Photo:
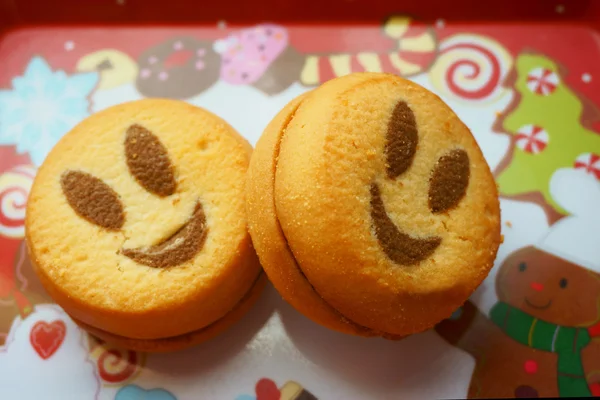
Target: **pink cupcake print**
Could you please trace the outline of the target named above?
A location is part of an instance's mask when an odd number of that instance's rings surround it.
[[[282,91],[298,80],[305,58],[288,45],[288,33],[286,29],[280,26],[272,24],[263,24],[238,31],[221,40],[217,40],[214,45],[214,50],[221,55],[221,70],[220,75],[222,80],[234,85],[251,85],[271,96]]]

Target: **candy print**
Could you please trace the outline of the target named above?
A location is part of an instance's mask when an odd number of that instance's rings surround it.
[[[437,55],[438,49],[438,45],[436,36],[431,26],[421,25],[407,16],[393,16],[384,23],[383,30],[386,35],[397,42],[397,48],[386,54],[377,54],[377,58],[381,64],[379,65],[375,62],[371,65],[368,60],[371,57],[374,62],[376,59],[368,53],[359,53],[359,59],[362,59],[367,71],[372,72],[385,72],[394,73],[406,77],[418,74],[428,69],[434,61]],[[388,65],[388,60],[391,65]]]
[[[437,55],[437,40],[434,32],[430,27],[417,24],[408,17],[400,16],[388,18],[383,27],[384,34],[397,41],[396,48],[384,53],[366,52],[333,54],[329,55],[307,55],[300,78],[301,83],[308,86],[314,86],[325,82],[330,79],[354,72],[385,72],[407,77],[415,75],[427,70],[434,61]]]
[[[593,175],[596,179],[600,180],[600,155],[593,153],[584,153],[577,157],[574,164],[574,168],[583,170],[588,173]]]
[[[106,383],[111,384],[123,383],[132,379],[140,372],[143,367],[145,359],[145,354],[115,347],[101,342],[97,339],[90,336],[90,357],[95,360],[100,378]]]
[[[557,73],[549,69],[542,68],[538,67],[533,69],[528,73],[527,78],[527,86],[530,91],[538,95],[546,96],[549,95],[555,91],[560,82],[560,79]]]
[[[295,381],[287,381],[280,389],[274,381],[268,378],[262,378],[255,384],[255,395],[249,395],[245,394],[236,397],[236,400],[318,400],[318,398]]]
[[[516,145],[522,150],[529,153],[537,154],[544,150],[548,144],[549,138],[548,134],[542,127],[531,125],[527,125],[520,128],[515,135],[516,139]]]
[[[281,396],[280,399],[283,400],[318,400],[318,398],[298,383],[294,381],[287,381],[280,389]]]
[[[429,72],[429,77],[435,89],[443,96],[462,102],[468,102],[473,106],[494,102],[507,93],[507,89],[502,87],[502,83],[510,70],[513,61],[512,57],[500,43],[488,37],[468,34],[457,34],[444,39],[440,44],[439,56]]]
[[[407,77],[418,74],[428,69],[437,56],[437,40],[432,27],[417,24],[408,17],[391,17],[385,23],[383,29],[385,34],[396,41],[395,47],[387,52],[372,52],[366,51],[330,54],[301,54],[288,44],[289,39],[287,29],[279,25],[263,24],[236,32],[223,39],[215,41],[214,50],[221,55],[221,80],[236,85],[250,85],[269,95],[278,94],[298,81],[304,86],[315,86],[334,78],[354,72],[387,72]]]
[[[35,167],[28,165],[18,165],[0,175],[0,237],[3,236],[15,239],[24,238],[24,224],[26,204],[29,193],[35,174]]]
[[[556,85],[551,96],[542,96],[530,89],[530,71],[550,71],[557,76],[567,73],[556,62],[540,54],[524,53],[516,58],[515,67],[505,85],[513,86],[516,93],[512,102],[499,117],[494,126],[494,131],[508,135],[511,139],[511,147],[495,170],[501,196],[518,200],[535,202],[543,207],[551,224],[569,213],[557,203],[551,193],[549,183],[553,174],[560,168],[583,168],[585,164],[591,162],[593,158],[579,157],[585,154],[600,154],[600,136],[582,122],[591,120],[586,115],[597,113],[597,109],[565,84]],[[589,166],[593,172],[596,161]]]
[[[41,164],[46,155],[62,136],[89,114],[89,106],[88,98],[98,81],[98,73],[91,72],[68,75],[63,71],[54,71],[42,57],[35,56],[28,64],[22,76],[12,79],[12,90],[0,90],[0,145],[16,145],[17,151],[21,153],[28,152],[35,166]]]

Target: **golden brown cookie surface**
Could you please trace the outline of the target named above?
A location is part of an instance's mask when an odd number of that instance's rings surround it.
[[[298,269],[297,273],[270,263],[265,244],[270,241],[263,223],[250,212],[250,227],[257,250],[266,271],[285,298],[306,315],[331,328],[361,335],[356,329],[345,329],[324,316],[325,310],[340,314],[353,323],[381,335],[401,336],[428,329],[460,306],[485,277],[492,265],[500,241],[499,210],[495,183],[481,152],[469,130],[439,98],[416,84],[391,75],[366,73],[352,75],[331,81],[296,101],[273,146],[273,133],[265,132],[277,154],[271,158],[273,197],[251,187],[265,186],[263,165],[269,141],[260,139],[254,157],[264,157],[263,162],[252,160],[248,185],[249,212],[271,202],[273,215]],[[302,305],[299,295],[315,301],[312,310]],[[271,275],[284,275],[283,268],[290,277],[276,282]]]
[[[201,343],[210,340],[229,328],[245,315],[256,302],[259,298],[265,286],[267,280],[262,272],[249,290],[234,307],[234,308],[221,318],[207,326],[198,330],[176,336],[156,339],[133,339],[113,334],[91,326],[77,320],[74,321],[87,331],[105,342],[121,347],[137,351],[150,352],[168,352],[181,350]]]
[[[244,187],[250,152],[249,147],[227,123],[206,111],[179,101],[150,99],[120,105],[95,114],[73,129],[52,151],[38,173],[31,192],[27,215],[27,241],[39,276],[53,298],[72,316],[85,324],[117,335],[138,339],[153,339],[171,337],[199,330],[218,320],[231,310],[249,290],[260,270],[247,230]]]

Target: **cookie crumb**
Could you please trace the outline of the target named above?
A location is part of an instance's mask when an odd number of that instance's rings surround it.
[[[510,221],[506,221],[505,224],[507,227],[512,228],[512,223]]]

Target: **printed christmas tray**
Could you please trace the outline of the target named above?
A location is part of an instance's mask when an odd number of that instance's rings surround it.
[[[0,317],[0,390],[2,399],[77,399],[144,400],[225,399],[233,400],[453,398],[474,397],[600,396],[600,147],[600,2],[584,1],[427,2],[345,0],[290,2],[205,2],[130,0],[0,0]],[[501,199],[503,243],[490,276],[465,305],[431,331],[398,341],[345,336],[319,327],[286,305],[272,287],[268,287],[256,306],[233,329],[203,345],[176,354],[150,355],[111,348],[83,332],[51,301],[33,272],[23,241],[25,207],[32,179],[47,153],[63,134],[91,113],[121,102],[152,96],[178,98],[206,108],[226,119],[254,144],[271,117],[292,98],[333,77],[362,70],[390,72],[404,76],[439,94],[472,129],[497,179]]]

